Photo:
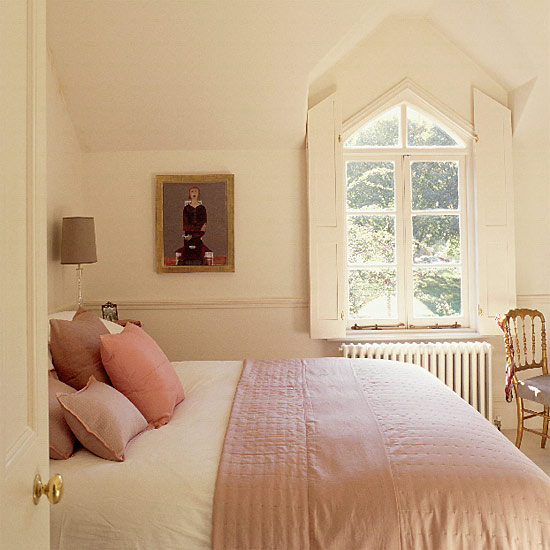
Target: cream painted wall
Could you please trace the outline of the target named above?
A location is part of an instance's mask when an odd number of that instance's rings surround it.
[[[550,107],[549,100],[550,79],[547,73],[539,76],[534,83],[525,104],[518,90],[511,94],[511,103],[515,114],[513,139],[516,235],[517,289],[519,296],[534,295],[550,296],[550,256],[548,252],[550,240]],[[546,318],[550,320],[550,311],[547,307],[546,299],[542,301],[531,298],[531,302],[545,313]]]
[[[74,266],[60,266],[60,255],[61,221],[63,216],[84,215],[84,205],[82,192],[83,178],[82,155],[79,142],[65,104],[50,57],[47,72],[47,201],[48,249],[47,253],[48,263],[48,311],[52,312],[64,309],[76,302],[76,275]]]
[[[358,46],[340,62],[310,85],[309,106],[316,104],[330,89],[337,88],[342,96],[343,121],[362,109],[404,79],[408,77],[468,121],[473,121],[472,87],[477,87],[501,103],[507,104],[507,91],[466,55],[428,22],[422,19],[411,19],[389,18],[378,27]]]
[[[100,300],[110,297],[119,300],[193,300],[280,297],[305,299],[307,290],[306,193],[304,151],[203,151],[141,152],[89,153],[84,156],[86,178],[85,201],[96,221],[99,264],[90,267],[85,292],[86,300]],[[209,273],[157,274],[155,270],[155,174],[187,174],[232,172],[235,176],[235,273]],[[208,231],[202,240],[208,245]]]
[[[525,35],[528,54],[525,65],[538,68],[532,79],[510,92],[510,102],[513,111],[514,143],[514,168],[516,232],[516,248],[518,301],[541,309],[550,320],[550,277],[550,256],[548,250],[550,239],[550,167],[550,61],[550,4],[538,0],[518,3],[514,23]]]
[[[160,344],[172,360],[195,359],[241,359],[247,357],[263,357],[316,356],[337,353],[337,344],[309,340],[306,301],[308,290],[305,152],[301,151],[219,151],[203,151],[88,153],[84,154],[85,200],[89,214],[95,216],[99,262],[85,269],[84,293],[85,303],[96,307],[109,300],[119,304],[119,317],[137,318],[143,321],[146,329]],[[155,270],[155,175],[171,173],[209,173],[229,172],[235,174],[235,273],[198,273],[158,274]]]

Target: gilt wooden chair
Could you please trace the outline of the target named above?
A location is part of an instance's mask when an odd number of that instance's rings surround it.
[[[505,314],[502,325],[505,339],[506,351],[507,374],[510,380],[507,380],[507,401],[511,394],[512,387],[516,397],[517,413],[517,426],[516,447],[520,447],[524,430],[541,436],[541,447],[545,448],[548,430],[550,399],[550,374],[548,376],[545,322],[544,316],[540,311],[533,309],[512,309]],[[543,420],[542,432],[525,426],[525,420],[540,416]],[[519,379],[516,373],[531,370],[540,370],[540,374],[524,379]],[[525,406],[524,401],[536,402],[543,405],[543,411],[535,411]]]

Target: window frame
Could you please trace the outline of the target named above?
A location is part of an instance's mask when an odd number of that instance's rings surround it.
[[[406,328],[394,331],[423,331],[436,324],[445,325],[456,323],[463,329],[470,329],[475,308],[473,300],[476,295],[475,258],[475,233],[472,154],[472,136],[454,123],[435,108],[428,109],[413,101],[395,99],[368,113],[361,113],[361,117],[353,117],[353,123],[342,130],[342,144],[359,129],[392,108],[400,106],[399,147],[380,146],[376,147],[342,147],[344,197],[347,193],[347,163],[355,161],[394,161],[396,234],[397,304],[397,319],[351,319],[349,313],[349,271],[356,266],[350,266],[349,259],[347,228],[348,216],[353,214],[347,207],[347,199],[344,198],[345,219],[346,278],[346,330],[350,332],[351,324],[371,325],[391,325],[403,322]],[[411,163],[418,160],[440,160],[459,161],[459,223],[461,239],[460,267],[462,272],[461,283],[461,295],[462,315],[455,317],[414,317],[413,306],[412,216],[411,203],[410,168]],[[417,147],[407,145],[407,125],[406,112],[407,106],[439,123],[450,132],[451,137],[460,139],[465,145]],[[361,214],[380,214],[391,212],[368,210]],[[453,266],[457,264],[438,264],[437,269]],[[368,264],[369,268],[380,267],[384,265]],[[434,214],[446,212],[437,209]]]

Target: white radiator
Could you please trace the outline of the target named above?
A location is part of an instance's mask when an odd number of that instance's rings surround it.
[[[368,344],[343,344],[340,348],[346,358],[368,358],[385,359],[416,364],[424,368],[436,376],[475,408],[492,423],[491,345],[486,342],[463,342],[451,343],[390,343]]]

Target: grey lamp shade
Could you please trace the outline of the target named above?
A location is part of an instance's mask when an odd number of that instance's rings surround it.
[[[95,234],[95,226],[93,217],[64,217],[62,223],[61,254],[61,264],[76,264],[93,263],[97,262]]]

